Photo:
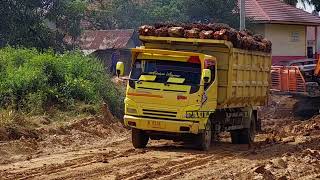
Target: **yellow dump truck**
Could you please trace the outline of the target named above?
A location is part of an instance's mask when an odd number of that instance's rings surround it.
[[[184,38],[141,36],[140,40],[144,43],[141,47],[132,49],[132,67],[128,82],[125,101],[125,114],[124,119],[125,125],[132,128],[132,143],[135,148],[144,148],[150,139],[163,139],[192,141],[198,147],[203,150],[208,150],[214,137],[221,132],[226,131],[231,133],[232,143],[242,144],[254,142],[255,133],[259,128],[261,123],[258,119],[257,107],[265,105],[267,101],[269,88],[271,61],[271,53],[251,51],[233,48],[232,43],[222,40],[189,39]],[[123,75],[124,67],[122,62],[117,62],[117,75]]]

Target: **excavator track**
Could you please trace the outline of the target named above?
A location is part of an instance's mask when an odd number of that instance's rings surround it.
[[[301,119],[308,119],[314,116],[319,114],[320,110],[320,97],[316,97],[300,96],[294,96],[297,100],[293,107],[293,114],[297,117]]]

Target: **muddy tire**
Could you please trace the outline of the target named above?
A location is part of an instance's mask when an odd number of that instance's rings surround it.
[[[143,131],[138,129],[132,129],[132,143],[134,147],[135,148],[139,149],[140,148],[145,148],[149,140],[149,136]]]
[[[239,130],[235,130],[230,132],[231,136],[231,140],[233,144],[250,144],[254,142],[254,140],[256,132],[256,118],[253,114],[252,117],[250,125],[250,128],[241,129]]]
[[[231,138],[232,145],[233,144],[239,144],[240,141],[239,141],[241,130],[234,130],[230,132]]]
[[[198,149],[203,150],[201,151],[206,151],[210,149],[212,138],[212,128],[211,121],[209,120],[206,125],[204,132],[199,134],[198,137]]]

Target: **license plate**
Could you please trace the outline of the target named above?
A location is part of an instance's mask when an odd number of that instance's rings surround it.
[[[149,127],[153,128],[164,129],[165,128],[163,122],[157,121],[149,121],[148,123]]]

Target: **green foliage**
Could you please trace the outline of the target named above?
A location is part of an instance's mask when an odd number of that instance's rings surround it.
[[[26,48],[35,47],[41,50],[52,48],[56,51],[61,52],[67,49],[75,49],[74,45],[70,47],[63,41],[66,36],[71,37],[70,42],[74,43],[80,35],[82,30],[81,23],[82,20],[87,20],[91,22],[95,29],[108,29],[137,28],[143,24],[161,22],[221,22],[230,24],[236,28],[238,25],[238,18],[236,13],[236,4],[237,0],[228,0],[224,1],[218,0],[205,0],[201,1],[195,0],[151,0],[145,1],[123,0],[18,0],[2,0],[0,3],[0,14],[1,18],[0,29],[0,46],[6,45],[28,47]]]
[[[283,0],[283,2],[284,2],[291,5],[295,6],[300,2],[305,5],[312,5],[314,6],[316,11],[319,12],[320,10],[320,0]]]
[[[8,47],[0,50],[0,107],[5,108],[13,108],[19,111],[36,114],[40,114],[45,112],[54,107],[61,110],[70,110],[78,103],[82,103],[94,105],[99,105],[103,101],[108,103],[112,112],[120,118],[123,110],[123,94],[115,86],[111,81],[110,77],[105,72],[103,66],[100,62],[95,59],[85,56],[77,52],[70,52],[65,54],[57,55],[50,51],[40,53],[34,49],[15,49]]]
[[[204,0],[200,1],[196,0],[186,0],[188,1],[184,1],[185,10],[185,14],[189,17],[189,21],[194,22],[219,22],[226,23],[234,27],[238,27],[239,21],[239,17],[236,10],[238,0],[223,0],[225,1],[217,0]]]
[[[178,0],[153,0],[149,3],[144,5],[145,7],[146,8],[141,8],[145,10],[145,17],[144,21],[148,23],[163,22],[184,22],[188,21],[188,16],[186,16],[184,6],[184,1]]]
[[[97,29],[106,29],[127,28],[134,28],[139,26],[144,18],[145,14],[144,15],[145,10],[143,9],[141,5],[133,0],[113,0],[111,1],[105,2],[101,2],[98,8],[91,10],[88,16],[89,19]]]
[[[87,2],[82,0],[55,0],[52,7],[46,16],[48,19],[55,23],[58,29],[71,36],[74,38],[78,37],[81,33],[81,29],[80,24],[81,20],[85,17],[85,12],[87,8]]]
[[[301,0],[303,3],[308,4],[314,5],[316,11],[319,12],[320,12],[320,0]]]
[[[0,29],[0,46],[5,44],[14,46],[35,47],[39,49],[45,49],[52,48],[63,51],[64,47],[63,39],[66,34],[72,37],[76,37],[80,35],[81,31],[80,22],[84,16],[87,4],[86,1],[80,0],[4,0],[0,2],[0,14],[1,18]]]
[[[41,19],[42,11],[37,11],[35,10],[41,6],[41,0],[26,1],[28,0],[17,1],[9,0],[0,1],[0,14],[1,18],[0,29],[0,39],[3,41],[2,44],[7,43],[7,44],[22,45],[30,47],[36,46],[39,47],[47,47],[52,41],[52,35],[48,28],[44,26]]]
[[[298,0],[283,0],[284,2],[291,5],[296,6],[298,2]]]
[[[97,7],[90,11],[89,19],[94,25],[98,29],[130,28],[136,28],[142,24],[162,22],[221,22],[230,24],[235,27],[237,27],[239,18],[236,12],[236,4],[237,0],[228,0],[224,1],[218,0],[206,0],[202,1],[194,0],[151,0],[138,3],[138,2],[131,0],[112,0],[110,1],[101,1]]]
[[[75,42],[82,32],[81,21],[84,20],[91,22],[95,29],[108,29],[137,28],[143,24],[150,24],[158,22],[220,22],[229,24],[233,27],[237,28],[239,23],[239,18],[237,13],[237,0],[173,0],[149,0],[145,1],[125,0],[18,0],[2,0],[0,3],[0,15],[1,19],[0,28],[0,47],[7,44],[12,46],[35,47],[42,50],[51,48],[57,51],[61,52],[67,49],[74,49],[75,46],[70,47],[64,43],[63,39],[67,36],[71,38],[71,42]],[[314,5],[316,11],[320,11],[320,0],[281,0],[287,3],[295,6],[299,1],[305,4]]]
[[[86,20],[90,21],[96,29],[105,29],[138,28],[141,24],[161,22],[222,22],[237,26],[238,17],[234,12],[236,5],[236,0],[228,0],[224,1],[218,0],[206,0],[202,1],[194,0],[151,0],[145,1],[123,0],[42,0],[2,0],[0,3],[0,14],[1,18],[0,29],[0,46],[6,45],[17,46],[21,46],[29,48],[35,47],[40,50],[52,48],[56,51],[61,52],[67,49],[75,49],[74,45],[70,47],[63,41],[66,36],[70,37],[73,44],[80,35],[82,30],[81,21]]]

